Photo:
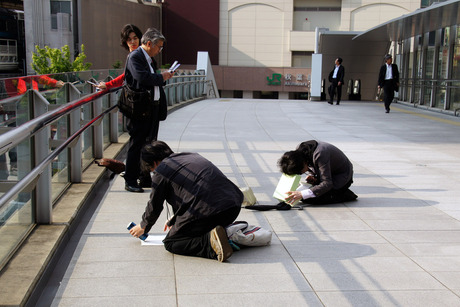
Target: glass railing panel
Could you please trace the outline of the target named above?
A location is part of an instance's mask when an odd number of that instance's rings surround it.
[[[61,87],[64,83],[58,83],[57,80],[47,75],[41,75],[37,76],[25,76],[13,78],[0,79],[0,99],[8,98],[25,94],[29,89],[34,89],[40,92],[56,88],[59,84]]]
[[[454,81],[451,83],[450,96],[450,110],[456,111],[454,110],[460,110],[460,81]]]
[[[30,144],[29,140],[28,140],[21,143],[17,146],[10,149],[6,152],[0,155],[0,196],[1,196],[10,189],[8,187],[22,179],[30,172],[31,168],[31,163],[30,159],[31,155]]]
[[[10,180],[17,180],[17,155],[16,151],[10,151],[8,152],[0,155],[0,181],[3,182]],[[14,158],[10,157],[13,152],[14,154]],[[1,194],[0,195],[3,195],[3,192],[0,192]]]
[[[68,102],[67,99],[68,96],[66,88],[65,89],[64,87],[59,89],[51,91],[47,91],[41,92],[43,96],[50,104],[55,105],[60,105],[64,104]]]
[[[28,232],[33,225],[34,219],[31,199],[32,197],[31,191],[22,192],[17,195],[10,201],[4,204],[0,209],[0,263],[3,261]],[[9,149],[9,150],[0,156],[0,167],[1,171],[0,186],[0,195],[2,196],[11,189],[11,187],[26,176],[31,170],[31,165],[30,158],[32,155],[30,138]]]
[[[17,197],[0,208],[0,263],[4,263],[10,254],[29,232],[34,224],[34,219],[30,192],[21,192]]]
[[[110,117],[108,116],[104,116],[103,121],[103,147],[106,148],[110,145]],[[102,98],[102,110],[107,110],[109,107],[109,103],[110,95],[104,95]]]
[[[446,92],[446,82],[444,81],[440,81],[436,87],[436,92],[435,99],[433,107],[441,109],[444,109],[445,104]]]
[[[1,103],[0,106],[0,128],[1,128],[6,131],[7,130],[13,129],[17,124],[17,106],[19,105],[21,97],[18,97],[18,100],[11,101],[7,103]]]
[[[69,159],[69,155],[68,148],[62,152],[55,158],[51,164],[51,172],[52,180],[51,184],[52,190],[52,203],[64,192],[66,188],[70,183]],[[65,116],[50,125],[50,150],[53,151],[60,145],[60,142],[66,140],[70,136],[68,118],[69,117]]]
[[[424,88],[423,99],[423,103],[421,103],[421,104],[429,106],[431,99],[432,90],[431,85],[430,83],[426,83],[426,84]]]
[[[92,163],[93,159],[93,127],[85,130],[82,134],[82,165],[83,169]],[[89,122],[92,118],[92,104],[87,104],[82,107],[82,119],[83,123]]]
[[[420,97],[420,86],[418,85],[414,85],[414,98],[413,102],[416,103],[420,103],[418,104],[422,103]]]
[[[122,135],[125,131],[124,124],[125,126],[125,119],[123,115],[119,112],[118,113],[118,136]]]

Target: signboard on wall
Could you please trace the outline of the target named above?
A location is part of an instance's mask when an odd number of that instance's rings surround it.
[[[280,86],[280,85],[289,86],[295,86],[310,87],[310,76],[306,76],[302,74],[295,74],[295,77],[292,73],[287,73],[283,75],[279,73],[274,73],[270,76],[266,77],[267,81],[267,85]]]

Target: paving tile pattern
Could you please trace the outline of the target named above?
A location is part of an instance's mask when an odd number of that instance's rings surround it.
[[[400,105],[392,105],[391,113],[385,114],[382,103],[345,101],[338,107],[323,102],[229,99],[203,100],[173,112],[160,127],[159,138],[169,143],[173,150],[198,152],[213,162],[239,187],[251,186],[261,206],[275,204],[272,194],[280,177],[277,162],[283,152],[294,149],[300,142],[310,139],[327,141],[342,149],[353,162],[355,172],[352,190],[359,195],[358,201],[328,206],[310,206],[300,210],[259,212],[243,209],[238,219],[273,230],[272,245],[258,248],[247,248],[237,252],[225,263],[205,259],[172,255],[161,246],[142,246],[138,240],[129,236],[125,227],[130,221],[139,222],[149,195],[125,192],[123,178],[115,177],[105,198],[91,217],[81,237],[75,238],[76,248],[68,253],[70,262],[60,269],[63,277],[47,290],[53,294],[52,306],[298,306],[460,306],[460,158],[460,122],[457,118]],[[151,233],[160,235],[167,213],[165,209]]]

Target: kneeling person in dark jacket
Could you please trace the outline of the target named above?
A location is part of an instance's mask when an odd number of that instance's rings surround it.
[[[213,163],[196,153],[174,153],[167,144],[161,141],[154,141],[142,149],[141,156],[144,166],[152,171],[152,191],[140,224],[131,229],[130,233],[136,237],[149,232],[151,228],[156,222],[162,211],[165,200],[173,207],[173,216],[166,222],[164,230],[170,230],[163,242],[166,250],[176,254],[216,259],[222,262],[229,258],[233,253],[224,227],[234,222],[240,212],[243,199],[243,195],[239,188],[228,179]]]
[[[313,140],[300,143],[295,151],[290,151],[285,153],[278,162],[281,171],[286,174],[291,175],[307,173],[307,183],[313,185],[308,189],[288,192],[287,202],[292,203],[299,200],[307,204],[330,204],[355,200],[357,197],[349,188],[353,182],[353,165],[342,151],[333,145],[325,142],[318,142]]]

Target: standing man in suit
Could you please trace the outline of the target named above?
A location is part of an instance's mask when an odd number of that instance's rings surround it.
[[[330,100],[327,102],[332,105],[333,103],[335,91],[337,90],[337,105],[341,104],[340,103],[342,91],[342,86],[344,83],[345,68],[341,65],[342,63],[342,58],[338,57],[335,61],[335,65],[334,69],[330,72],[329,76],[329,80],[331,83],[329,90]]]
[[[394,92],[399,90],[399,73],[398,68],[396,64],[392,64],[392,57],[389,53],[384,57],[385,63],[381,68],[379,73],[378,86],[379,89],[383,88],[384,94],[384,102],[386,113],[390,113],[390,105],[394,98]]]
[[[156,73],[157,67],[157,62],[152,58],[156,56],[162,51],[166,39],[157,29],[149,28],[142,37],[140,47],[130,53],[126,66],[125,77],[125,81],[131,89],[150,90],[152,103],[152,110],[150,118],[132,120],[128,118],[127,127],[130,137],[126,163],[125,178],[125,190],[132,192],[143,192],[142,185],[138,183],[138,178],[142,182],[140,165],[141,157],[141,150],[145,144],[157,139],[159,127],[159,121],[166,117],[160,118],[160,104],[166,105],[166,97],[163,88],[164,82],[173,77],[174,73],[167,71],[160,73]],[[150,174],[146,173],[150,180],[147,184],[151,185]]]

